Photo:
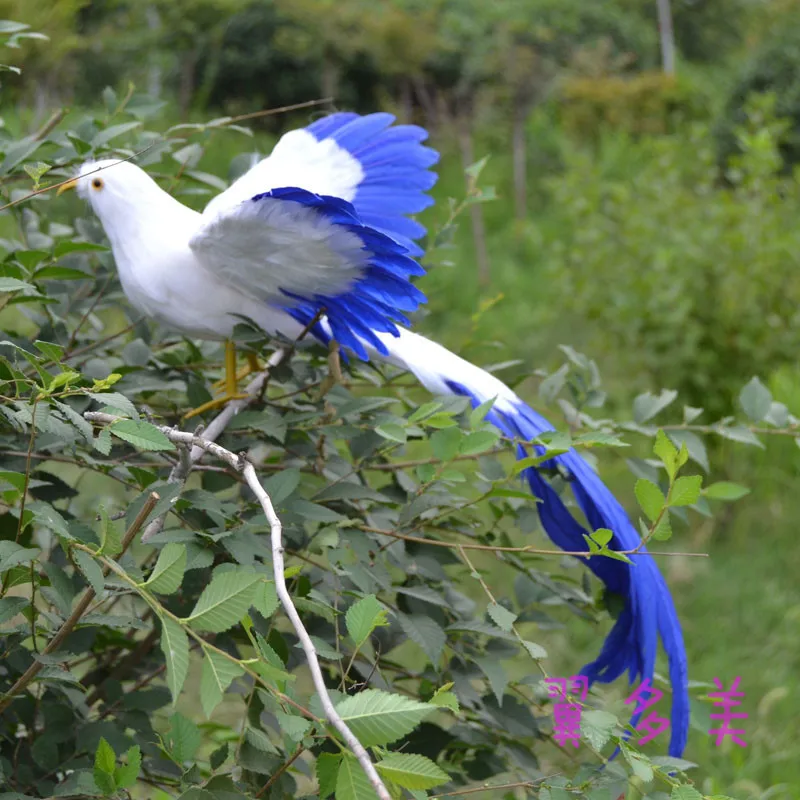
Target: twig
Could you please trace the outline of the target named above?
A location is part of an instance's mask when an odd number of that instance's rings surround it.
[[[365,749],[336,710],[330,697],[313,643],[301,620],[286,586],[284,574],[284,563],[282,537],[282,526],[269,497],[259,480],[253,465],[242,456],[238,455],[208,439],[188,432],[176,430],[167,426],[157,426],[173,443],[193,446],[212,454],[227,463],[242,474],[251,490],[259,501],[270,526],[273,560],[273,575],[278,596],[304,650],[315,687],[328,720],[340,734],[359,762],[380,800],[392,800],[390,795]],[[124,418],[102,412],[87,412],[83,415],[87,420],[104,425],[113,423]]]
[[[440,794],[430,796],[429,800],[437,800],[437,798],[455,797],[459,797],[463,795],[506,789],[521,788],[532,788],[546,780],[550,777],[556,777],[552,775],[532,781],[526,781],[502,784],[487,784],[481,787],[478,787]]]
[[[95,591],[88,586],[72,613],[43,650],[41,655],[47,655],[57,650],[79,621],[88,608],[95,596]],[[123,537],[121,554],[125,552],[153,509],[160,498],[157,493],[152,492],[147,499],[129,528]],[[0,702],[0,714],[11,704],[16,695],[25,689],[38,674],[44,666],[43,661],[35,661],[8,691]],[[108,574],[109,570],[105,568],[104,575]]]
[[[33,134],[32,139],[35,141],[39,141],[45,138],[63,119],[66,114],[65,109],[61,108],[53,112],[49,118],[37,132]]]
[[[387,536],[395,539],[428,545],[453,549],[464,549],[498,552],[525,553],[537,555],[548,555],[569,556],[585,558],[593,557],[598,554],[588,551],[563,551],[559,549],[543,549],[530,546],[521,546],[517,547],[468,543],[455,543],[400,533],[393,531],[361,525],[359,529],[375,534]],[[615,551],[623,555],[709,557],[709,553],[659,551],[651,551],[643,552],[638,548],[629,550]]]
[[[262,797],[277,780],[299,757],[305,749],[301,743],[294,752],[271,776],[260,790],[256,793],[255,797],[258,798]]]

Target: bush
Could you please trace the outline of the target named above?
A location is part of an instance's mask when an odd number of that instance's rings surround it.
[[[756,373],[767,373],[795,359],[800,343],[800,233],[795,221],[800,211],[800,183],[794,178],[778,176],[778,126],[761,110],[752,109],[754,123],[739,136],[747,151],[731,172],[732,186],[719,188],[712,139],[705,127],[696,128],[694,134],[647,139],[638,143],[614,141],[600,150],[620,157],[609,175],[609,162],[572,152],[565,174],[551,180],[553,212],[558,219],[542,254],[549,285],[558,287],[556,304],[587,322],[584,344],[604,353],[640,388],[674,386],[691,405],[710,407],[718,414],[726,413],[741,381]]]

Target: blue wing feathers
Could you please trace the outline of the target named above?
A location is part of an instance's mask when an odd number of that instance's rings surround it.
[[[409,255],[418,256],[423,252],[415,242],[426,234],[424,226],[407,219],[404,215],[417,213],[428,207],[434,201],[425,193],[436,183],[437,175],[428,169],[439,161],[439,153],[421,144],[428,136],[427,131],[416,125],[392,125],[395,119],[392,114],[380,113],[361,116],[343,111],[318,120],[305,128],[319,140],[332,139],[358,161],[363,171],[363,177],[356,190],[353,205],[360,218],[384,233],[390,236],[407,249]]]
[[[363,248],[369,255],[360,278],[338,295],[304,294],[283,290],[288,302],[284,309],[305,326],[324,308],[334,339],[364,360],[368,360],[368,353],[361,339],[382,354],[386,354],[386,346],[374,335],[374,331],[398,335],[396,323],[410,324],[404,312],[413,312],[426,300],[425,295],[409,281],[411,276],[424,274],[424,270],[397,241],[361,220],[354,205],[340,198],[319,195],[294,187],[283,187],[254,196],[250,202],[258,202],[268,198],[294,203],[310,208],[333,224],[341,227],[359,238]],[[318,325],[313,332],[317,336],[322,329]],[[330,337],[320,336],[324,341]]]

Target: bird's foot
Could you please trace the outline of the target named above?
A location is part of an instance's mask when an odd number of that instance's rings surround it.
[[[210,410],[214,410],[222,407],[234,400],[247,399],[249,395],[237,392],[233,393],[225,392],[224,394],[201,405],[185,414],[182,419],[185,420],[204,413]]]
[[[247,364],[236,372],[236,379],[237,383],[254,373],[260,371],[265,367],[254,353],[246,353]],[[212,389],[219,391],[224,389],[226,385],[226,379],[222,379],[212,384]]]

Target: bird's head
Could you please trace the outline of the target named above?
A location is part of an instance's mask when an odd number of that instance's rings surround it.
[[[80,197],[88,201],[112,241],[139,232],[142,226],[146,226],[154,220],[167,224],[178,215],[191,212],[162,189],[143,169],[128,161],[106,159],[85,162],[80,168],[76,177],[63,185],[56,191],[59,195],[69,189],[75,189]]]

